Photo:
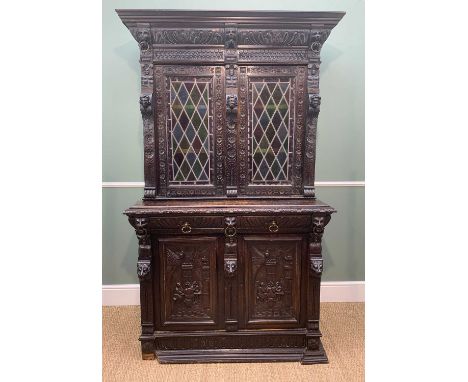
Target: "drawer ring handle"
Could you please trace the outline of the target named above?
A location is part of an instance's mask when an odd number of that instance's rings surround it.
[[[186,222],[182,225],[181,230],[184,234],[190,233],[192,230],[192,228],[188,222]]]
[[[232,226],[227,226],[224,231],[226,237],[233,237],[235,236],[237,232],[236,227]]]
[[[268,228],[270,232],[274,233],[278,232],[279,228],[279,227],[274,219],[269,226]]]

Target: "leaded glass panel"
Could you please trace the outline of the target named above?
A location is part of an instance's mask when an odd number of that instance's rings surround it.
[[[274,82],[265,81],[259,82],[251,82],[251,97],[252,102],[251,119],[251,149],[252,159],[251,166],[252,174],[251,181],[254,183],[279,184],[288,182],[289,178],[290,126],[290,111],[291,85],[289,81],[279,80]]]
[[[195,80],[187,81],[170,80],[170,140],[172,156],[172,165],[171,184],[210,184],[210,126],[209,83]]]

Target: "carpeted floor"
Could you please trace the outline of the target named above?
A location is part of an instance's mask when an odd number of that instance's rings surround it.
[[[239,363],[162,365],[155,361],[142,361],[138,339],[140,314],[138,306],[112,307],[103,307],[103,382],[143,382],[147,381],[178,382],[209,382],[213,381],[220,382],[235,381],[243,382],[292,381],[296,382],[303,381],[313,382],[318,381],[348,382],[364,380],[364,303],[322,303],[321,329],[323,334],[323,343],[329,359],[329,364],[304,366],[297,362],[273,363]]]

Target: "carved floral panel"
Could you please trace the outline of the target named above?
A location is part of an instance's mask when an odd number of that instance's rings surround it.
[[[300,272],[300,258],[302,238],[276,239],[245,238],[246,248],[246,274],[248,323],[265,320],[274,322],[281,321],[295,323],[299,322]]]
[[[216,312],[216,238],[206,238],[202,239],[194,238],[185,238],[182,242],[175,239],[160,239],[161,272],[161,291],[164,303],[163,316],[163,323],[168,324],[180,322],[189,323],[201,323],[214,324]]]

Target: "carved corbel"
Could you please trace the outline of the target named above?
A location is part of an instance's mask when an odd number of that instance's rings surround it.
[[[321,97],[317,94],[310,94],[308,95],[309,101],[309,106],[308,111],[311,116],[317,118],[320,111]]]
[[[140,96],[140,110],[143,117],[144,118],[152,115],[153,111],[152,100],[152,94],[144,94]]]
[[[147,228],[147,227],[149,223],[149,219],[144,217],[137,217],[129,220],[133,227],[134,226],[137,238],[138,238],[139,242],[140,245],[144,245],[147,244],[149,238],[149,234]]]
[[[311,35],[310,40],[311,41],[310,46],[311,49],[314,54],[319,55],[322,47],[324,43],[332,31],[327,29],[325,30],[315,31],[311,31]]]
[[[312,226],[312,241],[316,243],[320,243],[321,242],[325,227],[328,223],[330,219],[330,215],[325,215],[327,216],[315,216],[313,217]]]
[[[137,264],[137,274],[139,278],[141,281],[150,279],[151,277],[151,260],[147,259],[143,259],[145,260],[139,260]]]
[[[152,45],[151,40],[151,32],[149,28],[137,28],[135,31],[135,38],[139,45],[141,53],[143,54],[149,51],[150,50]]]
[[[309,258],[310,274],[312,276],[321,276],[323,269],[322,249],[321,243],[325,227],[332,217],[328,214],[324,215],[318,215],[313,217],[312,222],[312,227],[311,232],[309,237],[308,258]]]

